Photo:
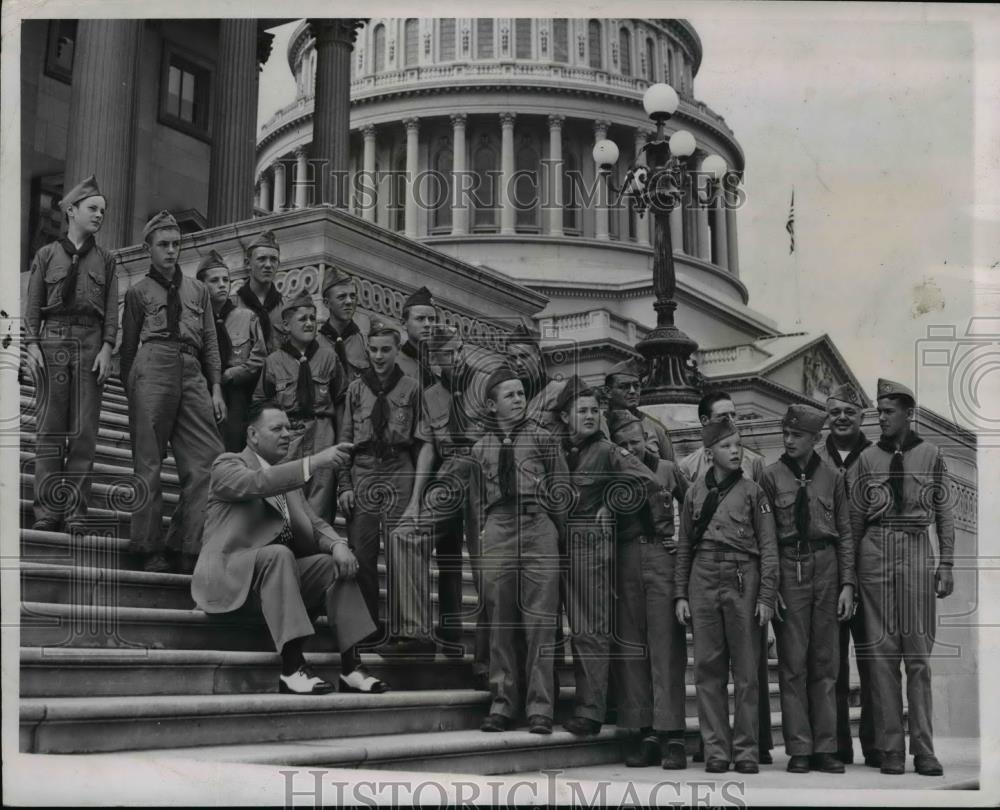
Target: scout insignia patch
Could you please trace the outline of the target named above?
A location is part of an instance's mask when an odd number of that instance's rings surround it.
[[[767,501],[763,501],[760,506],[760,510],[762,514],[767,514],[772,512],[770,505]]]

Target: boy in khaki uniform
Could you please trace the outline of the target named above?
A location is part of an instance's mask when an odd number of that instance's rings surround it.
[[[266,345],[257,316],[248,309],[236,306],[230,299],[230,272],[222,257],[213,248],[199,265],[196,276],[209,290],[219,345],[223,392],[227,408],[227,417],[221,429],[224,446],[227,452],[240,452],[245,447],[246,439],[247,415],[255,387],[267,356]]]
[[[338,396],[345,394],[347,385],[362,374],[369,366],[368,352],[366,340],[354,318],[358,300],[357,285],[353,278],[337,266],[332,266],[327,269],[323,280],[322,293],[329,317],[319,328],[317,339],[321,344],[325,344],[335,351],[344,373],[344,389]]]
[[[309,293],[304,290],[282,307],[283,324],[288,336],[281,348],[268,354],[254,397],[255,401],[274,400],[288,413],[293,435],[288,458],[299,458],[333,445],[336,441],[334,396],[342,387],[342,370],[334,351],[316,341],[316,308]],[[310,506],[323,520],[332,524],[335,515],[336,479],[332,469],[323,469],[313,475],[307,485],[306,496]]]
[[[288,335],[282,314],[283,298],[275,286],[280,260],[280,248],[273,233],[269,230],[264,230],[247,246],[245,253],[245,263],[249,276],[243,286],[237,290],[234,302],[237,306],[248,309],[257,315],[269,353],[279,349]]]
[[[830,773],[844,773],[844,765],[836,756],[836,681],[839,664],[839,622],[848,620],[853,610],[855,574],[847,495],[843,474],[823,462],[813,449],[826,418],[826,413],[800,404],[791,405],[781,423],[785,453],[764,471],[760,483],[770,500],[777,525],[780,568],[779,609],[776,622],[784,745],[790,757],[786,770],[793,773],[807,773],[812,769]]]
[[[772,617],[778,578],[775,526],[771,508],[763,489],[745,477],[741,468],[742,444],[734,423],[727,421],[707,423],[702,432],[703,445],[712,453],[713,467],[689,489],[682,510],[675,576],[676,601],[675,612],[679,622],[693,625],[695,669],[700,727],[705,749],[705,771],[712,773],[725,773],[733,759],[738,773],[758,773],[758,667],[762,629]],[[733,670],[735,693],[735,729],[730,729],[727,690],[730,662]]]
[[[111,370],[111,354],[116,338],[118,323],[118,289],[114,257],[93,241],[103,222],[106,201],[93,175],[70,190],[59,203],[69,224],[66,236],[39,249],[32,261],[25,305],[25,339],[28,363],[33,367],[36,379],[46,373],[46,384],[36,389],[44,399],[38,412],[35,461],[34,530],[60,531],[64,520],[71,523],[85,517],[99,425],[101,390]],[[54,485],[64,476],[72,494],[69,498],[55,496]]]
[[[684,626],[677,621],[674,612],[676,541],[674,537],[673,502],[683,503],[688,484],[672,461],[663,460],[649,448],[641,419],[627,410],[613,410],[607,415],[614,442],[634,455],[656,476],[660,488],[649,500],[658,502],[663,515],[662,528],[656,532],[643,531],[643,523],[650,523],[645,513],[634,516],[617,538],[617,638],[624,652],[615,658],[616,681],[618,685],[618,725],[641,730],[638,745],[624,760],[627,767],[644,767],[661,764],[665,770],[684,769],[687,765],[685,745],[685,676],[687,652]],[[638,657],[629,647],[645,648],[646,656]]]

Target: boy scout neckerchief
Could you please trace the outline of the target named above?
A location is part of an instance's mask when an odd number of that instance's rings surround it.
[[[147,276],[167,291],[167,328],[172,338],[179,339],[180,302],[179,289],[183,278],[183,274],[179,266],[175,265],[175,269],[172,278],[168,280],[155,267],[151,267]]]
[[[71,265],[65,279],[62,294],[62,304],[64,308],[69,307],[75,299],[80,260],[94,247],[95,243],[93,236],[89,234],[78,249],[67,236],[60,238],[59,243],[71,260]]]
[[[862,451],[872,444],[863,433],[860,433],[854,447],[850,450],[846,459],[842,459],[839,451],[833,440],[832,435],[828,435],[825,443],[828,454],[831,460],[838,469],[845,469],[850,468],[859,457]]]
[[[309,362],[319,349],[318,343],[314,338],[307,346],[304,354],[289,340],[282,344],[281,349],[298,362],[298,373],[296,387],[297,415],[304,419],[314,417],[314,390],[312,373]]]
[[[529,423],[528,419],[524,419],[506,433],[497,428],[493,429],[500,441],[500,446],[498,462],[498,477],[501,494],[504,499],[514,498],[517,491],[516,463],[514,450],[514,446],[518,435]]]
[[[422,390],[428,388],[437,382],[437,378],[433,371],[427,364],[420,360],[419,353],[419,348],[407,340],[401,345],[401,352],[409,358],[417,362],[420,370],[421,377],[418,381]]]
[[[575,444],[568,438],[563,439],[562,444],[569,470],[572,472],[577,468],[582,452],[590,445],[604,438],[603,434],[599,429],[596,432],[586,437],[579,444]]]
[[[807,541],[811,518],[807,488],[807,484],[812,478],[820,464],[820,457],[813,451],[804,471],[800,468],[799,464],[785,453],[781,455],[779,460],[789,469],[798,482],[798,488],[794,505],[794,518],[799,541]]]
[[[700,542],[719,505],[743,476],[742,466],[725,477],[720,484],[716,485],[715,466],[708,470],[705,481],[709,491],[702,506],[701,514],[691,530],[691,542],[693,546]]]
[[[225,320],[229,313],[235,309],[235,305],[227,298],[217,313],[215,313],[215,323],[221,363],[221,369],[226,370],[230,365],[232,357],[232,344],[231,339],[225,325]]]
[[[370,367],[364,370],[361,375],[362,379],[376,397],[376,403],[372,409],[371,416],[374,455],[379,459],[384,457],[389,446],[387,431],[390,420],[390,407],[387,400],[387,396],[397,385],[404,375],[398,364],[394,366],[384,386],[379,379],[374,369]]]
[[[893,455],[890,464],[889,484],[893,497],[894,507],[897,514],[902,513],[904,506],[904,473],[903,454],[923,442],[921,437],[911,430],[901,446],[897,447],[891,440],[881,437],[877,443],[878,448]]]
[[[272,330],[272,326],[269,313],[282,302],[282,296],[272,284],[262,303],[253,292],[247,282],[237,291],[237,295],[244,304],[258,315],[266,344],[270,345]]]
[[[344,341],[353,334],[360,334],[360,329],[352,319],[344,329],[342,333],[338,333],[336,329],[327,321],[322,324],[319,329],[319,333],[325,336],[332,342],[344,372],[347,373],[349,367],[346,355],[346,350],[344,346]]]

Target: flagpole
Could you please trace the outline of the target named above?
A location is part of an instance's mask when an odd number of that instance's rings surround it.
[[[802,312],[801,290],[800,277],[800,269],[797,255],[795,249],[795,218],[794,187],[792,187],[789,212],[785,227],[790,239],[790,252],[793,256],[793,272],[795,291],[795,311],[796,317],[795,322],[796,326],[801,326],[802,320],[801,316]]]

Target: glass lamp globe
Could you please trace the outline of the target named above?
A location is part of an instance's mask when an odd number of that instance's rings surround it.
[[[701,166],[701,171],[712,176],[717,180],[721,180],[728,170],[728,167],[725,160],[717,154],[711,154],[704,159]]]
[[[599,167],[614,165],[618,161],[619,155],[619,150],[617,146],[613,141],[606,139],[602,139],[595,144],[592,154],[595,162]]]
[[[672,155],[682,158],[689,157],[694,153],[696,146],[694,136],[689,132],[685,130],[680,130],[671,135],[669,142],[669,148]]]
[[[679,104],[679,99],[677,93],[670,85],[663,83],[657,83],[650,86],[643,95],[643,107],[651,119],[667,118],[675,112]]]

